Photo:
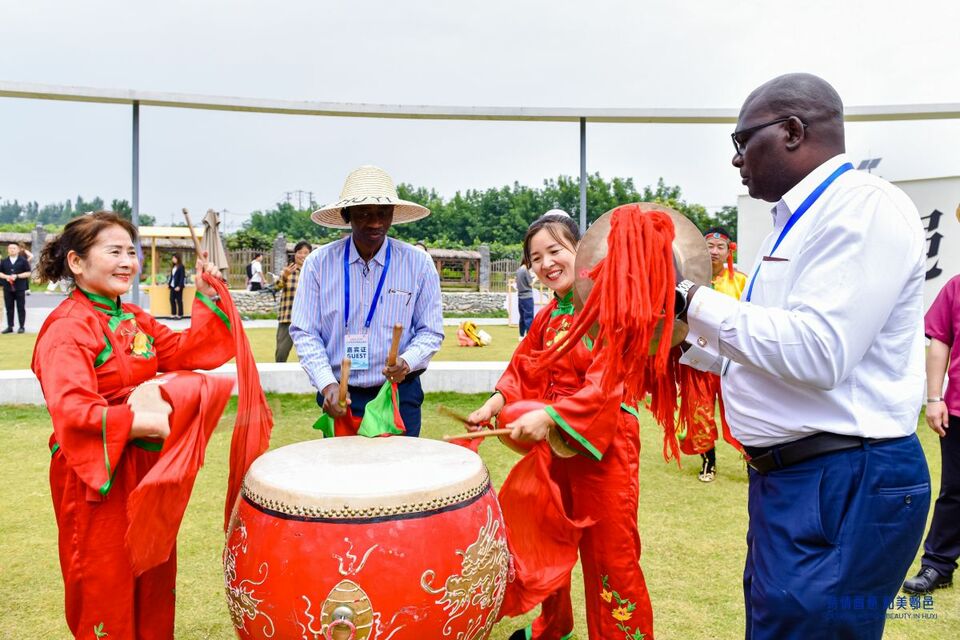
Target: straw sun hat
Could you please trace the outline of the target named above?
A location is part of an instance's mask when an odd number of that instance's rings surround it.
[[[400,199],[392,178],[381,168],[369,165],[364,165],[350,173],[345,182],[338,201],[321,207],[312,213],[311,217],[314,222],[327,227],[349,229],[351,224],[344,222],[340,212],[345,208],[362,205],[394,205],[393,224],[399,224],[411,222],[424,218],[430,214],[430,210],[418,204]]]

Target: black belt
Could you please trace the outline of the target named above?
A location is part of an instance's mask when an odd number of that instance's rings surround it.
[[[895,438],[875,439],[821,432],[817,434],[784,444],[767,447],[758,447],[744,446],[744,450],[750,457],[747,464],[762,475],[771,471],[788,467],[825,454],[859,448],[867,444],[881,443]]]

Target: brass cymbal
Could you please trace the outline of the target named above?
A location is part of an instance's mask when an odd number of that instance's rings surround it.
[[[675,210],[661,203],[637,203],[643,212],[661,211],[668,214],[674,223],[675,233],[673,244],[673,252],[683,277],[701,285],[709,285],[712,271],[709,253],[702,233],[689,219]],[[575,262],[574,303],[576,310],[581,310],[585,301],[593,287],[593,280],[585,276],[595,265],[607,255],[608,247],[607,242],[611,223],[612,211],[608,211],[597,219],[589,228],[580,241]],[[680,343],[686,335],[688,329],[686,324],[679,321],[675,323],[671,344],[675,345]],[[595,338],[599,328],[595,326],[589,333]]]

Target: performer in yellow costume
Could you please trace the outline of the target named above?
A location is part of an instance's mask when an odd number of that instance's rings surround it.
[[[732,241],[728,231],[722,227],[717,226],[709,228],[705,233],[705,240],[710,254],[713,277],[711,283],[713,289],[737,299],[740,298],[746,283],[746,275],[734,269],[733,264],[733,254],[737,244]],[[703,482],[712,482],[716,477],[716,458],[715,447],[700,453],[702,462],[701,472],[698,477]],[[719,394],[719,380],[716,380],[716,389]]]
[[[736,243],[732,241],[728,232],[722,227],[712,227],[705,232],[705,238],[711,258],[711,263],[713,271],[712,288],[729,296],[739,299],[746,285],[746,275],[734,269],[733,264],[733,253],[736,248]]]

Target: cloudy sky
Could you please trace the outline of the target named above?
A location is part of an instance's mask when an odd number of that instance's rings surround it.
[[[167,0],[161,3],[130,0],[0,0],[0,81],[278,99],[465,106],[738,108],[750,89],[775,75],[796,70],[817,73],[833,83],[848,106],[960,102],[960,2],[865,0],[786,2],[763,0],[582,1],[502,0],[467,1]],[[398,180],[437,188],[442,194],[519,182],[534,185],[548,177],[579,172],[577,124],[402,121],[265,115],[145,108],[141,110],[141,210],[168,223],[181,207],[226,209],[232,227],[252,210],[272,207],[289,190],[313,191],[318,202],[336,199],[345,174],[361,163],[381,164]],[[84,196],[130,198],[130,107],[0,98],[0,198],[49,202]],[[687,199],[712,207],[734,204],[742,189],[730,161],[729,125],[606,125],[588,125],[588,170],[650,184],[660,178],[683,187]],[[878,172],[891,180],[960,174],[960,121],[848,124],[848,150],[855,159],[883,156]]]

